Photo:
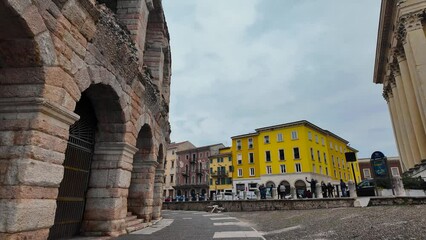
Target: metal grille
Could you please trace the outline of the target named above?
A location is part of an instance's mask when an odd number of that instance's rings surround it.
[[[90,166],[93,153],[93,148],[95,139],[96,121],[90,102],[83,97],[76,109],[76,113],[80,115],[80,120],[70,127],[70,134],[67,148],[65,153],[64,168],[64,177],[60,185],[57,201],[57,207],[54,226],[50,230],[49,239],[57,239],[71,237],[78,234],[80,230],[84,212],[85,202],[85,195],[87,190],[90,171]]]

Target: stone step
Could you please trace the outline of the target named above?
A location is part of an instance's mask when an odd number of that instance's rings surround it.
[[[126,214],[127,218],[128,216],[132,216],[132,212],[127,212],[127,216]]]
[[[134,225],[126,228],[127,233],[129,233],[140,230],[141,229],[148,227],[152,225],[152,223],[139,223],[141,224]]]
[[[131,216],[127,216],[125,219],[125,221],[126,223],[131,221],[137,219],[137,216],[135,215],[129,215]]]
[[[126,225],[126,227],[131,227],[135,225],[137,225],[143,223],[143,219],[136,219],[129,221],[125,223]]]

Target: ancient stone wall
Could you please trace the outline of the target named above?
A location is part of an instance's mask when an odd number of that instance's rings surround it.
[[[141,203],[151,202],[150,206],[140,205],[139,212],[144,212],[147,222],[153,217],[158,218],[158,204],[155,179],[161,177],[162,169],[155,170],[163,161],[163,153],[169,142],[170,126],[168,118],[170,75],[170,57],[169,36],[160,0],[106,1],[107,5],[116,4],[116,9],[111,9],[93,0],[0,0],[0,239],[14,239],[18,238],[45,239],[49,236],[49,231],[55,223],[58,193],[66,171],[63,166],[68,145],[70,126],[81,118],[74,110],[83,96],[88,98],[95,112],[97,123],[93,153],[83,218],[81,222],[81,230],[84,235],[106,235],[115,236],[125,233],[129,191],[134,172],[134,159],[140,159],[141,167],[149,165],[146,170],[140,169],[141,173],[149,171],[153,172],[145,183],[152,192],[143,194],[146,199],[139,199]],[[151,142],[141,151],[138,142]]]

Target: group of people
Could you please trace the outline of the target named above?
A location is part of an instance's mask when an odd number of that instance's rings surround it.
[[[324,198],[327,198],[334,197],[334,187],[329,181],[326,185],[323,180],[322,182],[321,180],[321,191]],[[316,185],[318,181],[312,178],[310,182],[306,176],[305,180],[310,184],[311,191],[307,190],[306,197],[308,198],[312,198],[312,196],[319,197],[317,196],[316,195]],[[341,178],[340,180],[340,184],[341,196],[343,197],[347,197],[348,195],[348,189],[346,184]]]

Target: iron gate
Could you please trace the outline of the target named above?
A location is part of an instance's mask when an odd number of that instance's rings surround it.
[[[95,140],[96,120],[93,109],[88,99],[83,96],[76,106],[76,112],[81,118],[70,127],[69,139],[65,155],[65,159],[63,164],[64,168],[64,177],[60,185],[58,195],[54,226],[50,228],[49,239],[54,239],[70,237],[78,234],[80,230],[84,212],[85,204],[85,196],[87,190],[94,144]]]

